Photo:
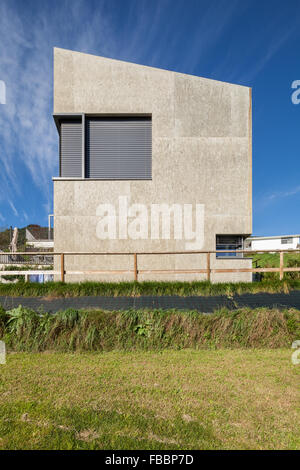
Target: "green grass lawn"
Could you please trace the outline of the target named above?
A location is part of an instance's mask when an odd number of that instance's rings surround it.
[[[279,253],[256,253],[258,254],[251,255],[253,262],[257,262],[257,264],[261,267],[279,267],[280,261],[280,257]],[[293,263],[296,266],[298,266],[300,262],[300,253],[285,253],[284,256],[284,266],[286,267]]]
[[[253,268],[279,268],[280,264],[280,253],[256,253],[258,254],[251,255]],[[289,253],[284,253],[284,267],[289,268],[300,268],[300,253],[287,252]],[[265,273],[260,273],[260,282],[264,283],[268,281],[277,283],[279,278],[279,273],[269,272]],[[285,272],[283,282],[286,283],[292,282],[296,282],[300,283],[300,274],[299,270],[294,272]]]
[[[300,447],[300,434],[299,383],[300,367],[291,363],[291,349],[259,350],[189,350],[153,352],[148,351],[89,353],[8,353],[6,365],[0,365],[0,449],[244,449],[296,449]]]
[[[48,282],[43,284],[26,282],[21,282],[5,284],[0,283],[0,296],[17,296],[34,297],[39,296],[43,297],[47,300],[63,297],[98,296],[110,296],[114,297],[123,296],[133,297],[144,296],[215,296],[222,295],[231,296],[236,294],[266,292],[270,293],[289,292],[296,289],[300,290],[300,278],[292,278],[286,273],[283,281],[279,281],[279,273],[267,273],[266,279],[259,282],[237,283],[213,283],[206,281],[176,282],[154,282],[150,281],[140,282],[82,282],[74,283]]]

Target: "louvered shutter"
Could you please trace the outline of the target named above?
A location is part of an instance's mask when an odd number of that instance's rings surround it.
[[[100,179],[132,179],[136,180],[143,179],[151,179],[152,173],[152,125],[151,118],[145,117],[141,118],[135,117],[130,118],[114,117],[110,118],[88,118],[86,122],[86,177]]]
[[[82,177],[82,126],[81,121],[67,120],[61,122],[60,133],[60,177]]]

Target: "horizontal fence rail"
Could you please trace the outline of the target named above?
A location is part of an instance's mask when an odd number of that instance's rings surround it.
[[[31,270],[0,270],[0,277],[5,275],[23,275],[27,281],[29,276],[42,274],[45,275],[55,275],[60,276],[61,281],[65,282],[65,275],[100,274],[132,274],[135,281],[138,281],[138,274],[206,274],[207,280],[211,280],[211,273],[257,273],[272,272],[279,273],[280,280],[282,280],[285,272],[300,272],[300,267],[284,267],[284,253],[300,253],[300,249],[294,249],[292,250],[223,250],[201,251],[152,252],[51,252],[31,252],[30,255],[26,252],[10,253],[0,253],[0,264],[31,265],[53,265],[55,255],[60,258],[60,270],[45,270],[41,269]],[[219,255],[223,253],[232,254],[232,255],[247,254],[279,253],[280,257],[279,268],[211,268],[211,255],[215,254]],[[206,255],[206,266],[198,269],[178,269],[174,270],[168,269],[138,269],[138,256],[157,255],[191,255],[198,254]],[[103,270],[92,270],[88,269],[78,270],[65,270],[65,260],[67,256],[115,256],[117,255],[133,257],[133,265],[132,269]],[[236,256],[225,256],[221,258],[216,257],[217,260],[229,261],[233,259],[245,260],[252,258]]]

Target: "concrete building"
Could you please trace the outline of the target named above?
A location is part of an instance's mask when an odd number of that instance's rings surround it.
[[[267,237],[250,237],[245,241],[246,248],[249,248],[249,250],[280,250],[280,249],[284,250],[291,249],[291,250],[300,248],[300,234],[296,235],[273,236]]]
[[[251,89],[246,87],[61,49],[54,48],[54,116],[60,139],[60,175],[54,179],[54,252],[172,252],[198,250],[234,249],[243,247],[243,240],[252,233],[252,174]],[[206,256],[201,254],[142,255],[138,257],[138,271],[157,270],[195,270],[206,267]],[[66,270],[133,270],[133,256],[120,255],[100,257],[66,256]],[[230,257],[211,255],[211,268],[251,268],[251,260],[242,258],[233,252]],[[199,280],[207,278],[205,273],[140,273],[139,280]],[[66,281],[87,279],[112,281],[133,279],[132,273],[97,275],[87,273],[83,275],[66,275]],[[211,277],[213,282],[234,281],[251,281],[252,273],[213,273]]]

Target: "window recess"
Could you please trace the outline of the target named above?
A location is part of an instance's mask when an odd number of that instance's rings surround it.
[[[236,252],[236,250],[243,250],[244,244],[244,237],[237,235],[216,235],[216,251],[221,250],[231,250],[226,253],[216,253],[216,258],[243,258],[243,253]]]

